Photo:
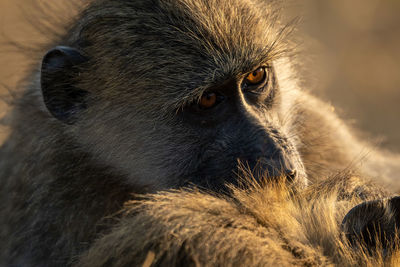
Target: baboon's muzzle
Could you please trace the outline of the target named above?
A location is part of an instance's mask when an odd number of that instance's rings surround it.
[[[286,138],[279,134],[277,130],[271,129],[265,131],[261,131],[249,146],[253,148],[238,157],[239,165],[239,169],[243,166],[245,171],[246,171],[254,178],[259,181],[264,181],[271,182],[285,180],[288,184],[305,185],[306,183],[306,174],[300,157],[295,147]]]
[[[285,181],[287,184],[296,186],[303,187],[307,184],[306,173],[300,157],[294,145],[286,138],[273,128],[267,129],[263,127],[258,127],[258,129],[250,132],[238,131],[236,136],[231,134],[230,141],[221,141],[222,145],[218,145],[218,140],[216,145],[209,150],[212,150],[202,163],[196,174],[191,182],[204,187],[213,189],[223,188],[228,184],[238,185],[248,178],[260,182],[270,182]]]

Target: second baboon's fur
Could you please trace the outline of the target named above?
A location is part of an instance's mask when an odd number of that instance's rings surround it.
[[[338,263],[368,262],[361,249],[337,259],[331,251],[348,249],[339,244],[339,221],[352,206],[363,200],[392,196],[375,187],[366,191],[367,183],[356,179],[353,187],[343,186],[336,180],[322,181],[330,175],[344,169],[350,169],[358,175],[398,189],[399,157],[382,152],[359,140],[327,104],[300,87],[291,56],[293,47],[289,37],[294,25],[280,23],[278,1],[236,0],[94,0],[84,6],[82,11],[42,53],[42,65],[38,62],[27,79],[28,83],[16,98],[8,119],[10,134],[0,150],[0,266],[68,266],[78,261],[82,254],[81,262],[87,266],[141,263],[150,251],[155,252],[155,262],[175,263],[182,257],[193,263],[221,263],[225,256],[234,264],[244,263],[263,264],[271,260],[288,264]],[[193,186],[212,191],[222,191],[239,182],[241,164],[249,168],[255,180],[270,182],[284,176],[294,197],[278,190],[257,188],[254,192],[234,190],[233,198],[224,199],[197,192],[160,193],[138,203],[138,208],[123,208],[139,193],[154,193],[164,190]],[[200,100],[210,92],[221,101],[211,109],[199,108]],[[246,77],[260,69],[264,71],[263,86],[246,83]],[[214,220],[215,232],[207,228],[208,214]],[[346,175],[339,180],[353,185],[351,177]],[[355,196],[344,202],[338,196]],[[341,191],[337,194],[329,191],[331,186]],[[263,246],[251,245],[250,237]],[[383,262],[379,253],[372,261]],[[303,191],[316,193],[305,197]],[[163,252],[170,243],[172,250]],[[175,232],[178,239],[169,239]],[[199,218],[196,225],[191,218]],[[303,188],[308,184],[312,191]]]
[[[342,173],[324,181],[319,182],[296,194],[291,194],[285,186],[251,184],[245,189],[233,189],[233,199],[217,197],[197,190],[167,192],[145,196],[144,199],[128,202],[124,211],[124,217],[110,233],[97,240],[89,250],[80,259],[78,266],[142,266],[183,266],[357,266],[396,266],[400,260],[396,246],[398,242],[397,237],[393,241],[393,248],[385,251],[378,246],[370,251],[361,242],[358,249],[349,243],[341,226],[342,219],[349,209],[363,201],[382,198],[388,194],[374,185],[348,173]],[[388,222],[393,219],[390,206],[384,206],[386,213],[381,214],[378,209],[367,212],[355,219],[365,223],[376,215],[377,221]]]

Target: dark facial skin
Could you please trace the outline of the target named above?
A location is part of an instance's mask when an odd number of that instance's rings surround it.
[[[232,78],[206,90],[203,97],[210,95],[216,96],[216,100],[213,106],[205,108],[201,106],[201,99],[184,108],[179,114],[182,118],[182,123],[187,124],[202,136],[204,141],[204,150],[201,162],[194,172],[189,175],[192,183],[207,187],[218,188],[227,182],[237,184],[237,178],[234,173],[239,174],[241,167],[251,172],[257,180],[264,179],[275,180],[282,176],[289,182],[301,183],[305,184],[305,173],[299,156],[295,148],[282,131],[276,109],[279,101],[279,88],[276,82],[275,74],[272,66],[260,67],[263,73],[263,77],[259,82],[252,84],[247,81],[246,74]]]

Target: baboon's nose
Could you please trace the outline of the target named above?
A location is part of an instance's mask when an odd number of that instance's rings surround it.
[[[293,182],[297,179],[298,173],[295,169],[286,169],[284,173],[285,176],[289,182]]]

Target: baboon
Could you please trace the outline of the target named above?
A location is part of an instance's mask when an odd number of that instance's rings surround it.
[[[32,70],[29,84],[16,100],[9,115],[10,135],[1,148],[0,156],[1,182],[0,201],[1,251],[0,264],[6,266],[69,266],[79,261],[79,255],[88,250],[96,239],[115,232],[123,213],[124,204],[139,194],[147,194],[187,187],[196,187],[229,197],[232,186],[242,186],[241,178],[248,170],[255,181],[273,183],[282,179],[294,194],[340,170],[348,168],[363,177],[380,177],[382,181],[393,179],[400,169],[395,164],[398,157],[381,153],[358,140],[328,105],[300,88],[289,56],[292,50],[290,35],[294,25],[280,23],[276,1],[228,0],[95,0],[90,2],[44,55],[40,66]],[[360,157],[368,149],[369,158]],[[391,194],[379,194],[379,199]]]

